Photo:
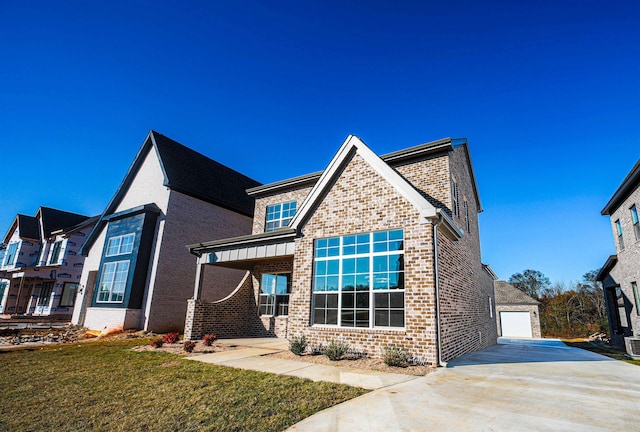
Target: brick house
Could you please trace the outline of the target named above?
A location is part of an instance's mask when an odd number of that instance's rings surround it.
[[[244,191],[259,183],[154,131],[150,131],[116,192],[79,251],[86,256],[77,303],[72,322],[94,330],[137,329],[160,332],[181,330],[184,325],[187,299],[193,294],[193,256],[183,247],[198,240],[203,236],[214,239],[251,233],[253,201]],[[211,267],[207,279],[209,283],[203,287],[202,297],[210,301],[223,297],[231,291],[242,277],[244,272]]]
[[[616,254],[609,257],[597,276],[597,280],[602,281],[605,297],[605,301],[608,315],[612,345],[622,347],[626,345],[628,354],[632,354],[630,343],[637,343],[638,347],[634,351],[635,355],[640,355],[640,341],[633,342],[633,337],[640,337],[640,295],[638,286],[640,282],[640,222],[639,218],[640,196],[640,159],[628,174],[601,212],[602,215],[609,216],[611,224],[616,250]]]
[[[461,355],[496,343],[493,280],[481,262],[477,215],[481,208],[466,140],[443,139],[392,153],[379,157],[356,136],[348,136],[324,171],[248,189],[255,202],[252,235],[194,244],[188,248],[197,258],[195,292],[189,303],[184,338],[196,339],[210,331],[224,337],[271,336],[286,338],[304,335],[311,345],[325,344],[335,338],[341,338],[357,349],[377,358],[385,346],[400,345],[428,364],[437,365]],[[201,288],[206,280],[205,269],[212,266],[246,270],[245,277],[230,296],[215,302],[206,302],[201,295]]]
[[[40,207],[34,216],[19,214],[15,218],[3,240],[4,253],[0,263],[0,313],[10,315],[46,316],[60,320],[70,320],[74,309],[77,290],[84,259],[77,251],[96,221],[97,217],[91,218],[87,216],[46,207]]]
[[[496,318],[496,323],[498,331],[498,336],[503,337],[536,338],[542,338],[539,314],[539,301],[531,297],[507,282],[506,281],[496,280],[494,282]]]

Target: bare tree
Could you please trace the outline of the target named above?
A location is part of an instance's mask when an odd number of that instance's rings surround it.
[[[534,298],[538,299],[544,290],[550,287],[551,284],[548,278],[542,273],[536,270],[528,269],[521,273],[515,273],[510,277],[508,282],[528,295]]]

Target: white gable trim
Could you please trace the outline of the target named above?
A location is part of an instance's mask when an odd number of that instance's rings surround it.
[[[403,178],[370,149],[357,137],[353,135],[349,135],[344,142],[302,204],[288,226],[294,229],[298,229],[322,195],[329,187],[332,180],[337,176],[339,171],[354,152],[359,155],[380,175],[414,206],[420,215],[421,223],[427,223],[432,219],[438,217],[436,208],[428,201]]]

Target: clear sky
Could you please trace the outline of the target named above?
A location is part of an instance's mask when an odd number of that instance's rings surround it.
[[[0,188],[0,231],[6,232],[16,213],[34,214],[40,205],[91,215],[100,213],[114,193],[148,131],[153,129],[264,183],[322,170],[348,134],[359,135],[378,155],[445,137],[468,138],[484,212],[480,216],[483,259],[502,279],[528,268],[540,270],[554,282],[577,280],[587,271],[600,267],[614,248],[609,222],[599,212],[640,156],[640,1],[561,1],[259,1],[0,1],[0,159],[3,179]]]

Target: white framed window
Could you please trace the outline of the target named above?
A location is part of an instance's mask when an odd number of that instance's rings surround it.
[[[267,206],[266,213],[265,232],[270,232],[287,226],[295,214],[297,205],[296,201],[291,201]]]
[[[4,265],[5,266],[13,265],[15,263],[17,255],[17,251],[19,244],[19,242],[13,242],[15,243],[10,243],[8,247],[7,248],[5,256]]]
[[[127,254],[132,252],[135,238],[135,233],[129,233],[131,234],[122,235],[109,238],[105,255],[107,257],[115,256],[120,255]]]
[[[104,263],[100,280],[97,299],[96,302],[101,303],[121,303],[124,298],[124,293],[126,285],[129,267],[129,260],[125,261],[121,261]]]
[[[636,315],[640,317],[640,294],[638,291],[638,287],[637,282],[633,281],[635,282],[631,282],[632,289],[634,297],[636,311]]]
[[[351,235],[315,240],[314,274],[313,281],[313,312],[312,323],[320,325],[334,325],[342,327],[361,327],[365,328],[386,327],[403,328],[405,324],[404,285],[404,243],[403,230],[395,230]]]
[[[289,299],[291,291],[291,273],[264,273],[261,277],[259,311],[260,315],[277,315],[281,316],[288,315],[289,305]]]
[[[41,287],[39,295],[37,299],[37,306],[42,306],[46,307],[50,306],[50,301],[53,288],[55,282],[44,282]]]
[[[59,264],[58,263],[60,258],[60,254],[62,246],[62,241],[56,241],[53,246],[52,249],[49,261],[49,265]]]

